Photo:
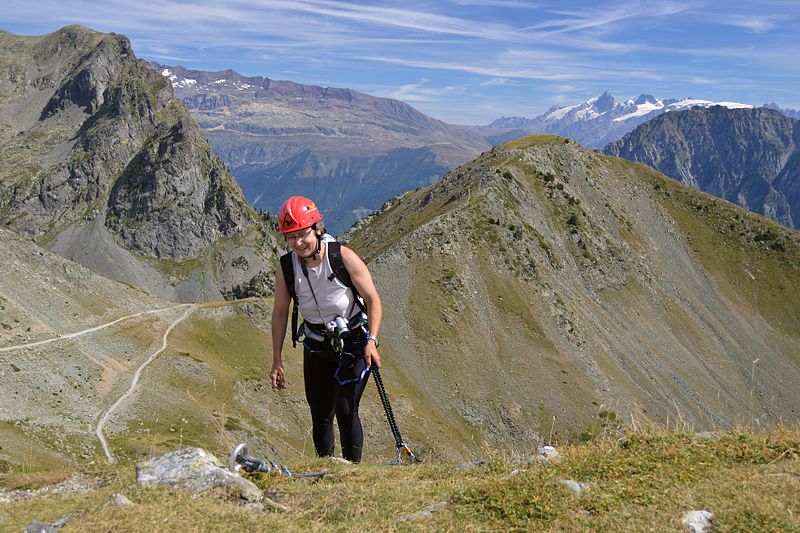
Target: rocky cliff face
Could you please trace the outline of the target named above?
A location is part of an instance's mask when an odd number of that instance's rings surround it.
[[[244,225],[252,222],[243,199],[238,193],[238,187],[220,160],[212,155],[210,147],[201,132],[188,116],[184,116],[172,126],[163,125],[155,130],[150,139],[149,146],[135,155],[114,185],[109,198],[107,223],[130,247],[152,257],[166,257],[179,260],[197,257],[211,241],[219,236],[230,237],[242,234]]]
[[[665,114],[645,123],[618,141],[610,144],[604,149],[605,153],[644,163],[680,181],[769,217],[786,226],[797,228],[800,221],[800,122],[771,109],[727,109],[720,106]]]
[[[275,213],[286,194],[309,195],[326,208],[326,221],[334,232],[344,230],[360,217],[396,194],[429,184],[444,175],[449,168],[467,161],[490,146],[477,134],[468,128],[447,124],[424,115],[405,103],[385,98],[379,98],[348,89],[307,85],[259,77],[244,77],[233,71],[209,72],[152,64],[155,69],[169,78],[178,96],[206,131],[215,150],[229,165],[251,203]]]
[[[644,166],[593,153],[568,140],[553,136],[531,136],[496,147],[428,189],[405,193],[357,225],[349,235],[351,246],[366,256],[385,304],[381,344],[385,379],[406,384],[409,398],[425,398],[426,413],[417,412],[421,418],[454,421],[442,426],[442,438],[499,444],[527,442],[552,435],[571,438],[605,432],[621,422],[681,419],[697,429],[758,422],[800,420],[800,395],[795,384],[800,377],[800,298],[794,288],[800,281],[800,234],[740,208],[683,185]]]
[[[173,95],[170,83],[134,56],[128,39],[120,35],[98,33],[75,25],[42,37],[23,37],[0,33],[0,64],[8,74],[2,81],[5,96],[0,99],[2,158],[0,162],[0,219],[6,226],[108,275],[142,286],[167,297],[206,298],[218,295],[225,286],[246,281],[260,270],[270,270],[271,254],[260,250],[266,240],[270,249],[275,243],[242,196],[241,191],[220,160],[214,156],[200,129]],[[213,247],[224,263],[233,254],[248,256],[250,268],[223,276],[208,276],[197,268]],[[165,273],[164,261],[182,263],[190,259],[199,263],[178,274],[171,262]]]

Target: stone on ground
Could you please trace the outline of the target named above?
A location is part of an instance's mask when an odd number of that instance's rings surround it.
[[[249,501],[262,501],[261,491],[256,485],[225,468],[215,456],[200,448],[186,448],[165,454],[136,465],[136,479],[142,486],[167,486],[197,493],[205,491],[215,487],[231,487],[238,491],[242,498]]]

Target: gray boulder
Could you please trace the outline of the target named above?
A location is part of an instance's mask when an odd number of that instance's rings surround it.
[[[120,493],[115,493],[111,495],[110,500],[113,504],[120,507],[128,505],[132,505],[131,500],[127,498],[127,497]]]
[[[537,450],[541,461],[547,463],[553,463],[561,461],[561,456],[554,446],[547,446],[539,447]]]
[[[578,495],[589,489],[589,485],[585,483],[578,482],[570,479],[559,480],[559,484],[560,484],[566,487],[574,493]]]
[[[238,491],[240,496],[244,499],[253,502],[262,501],[262,493],[256,485],[225,468],[215,456],[200,448],[186,448],[165,454],[136,465],[136,479],[143,486],[167,486],[196,493],[203,492],[216,487],[230,487]]]
[[[423,520],[431,518],[434,512],[441,510],[450,504],[450,500],[446,499],[433,504],[420,511],[419,512],[401,515],[398,519],[398,521],[403,522]]]
[[[34,520],[25,528],[24,533],[55,533],[57,530],[57,528],[51,525],[43,523],[39,521]]]
[[[710,533],[713,529],[713,523],[714,515],[712,512],[705,510],[693,510],[686,513],[683,518],[682,523],[684,530],[693,533]]]

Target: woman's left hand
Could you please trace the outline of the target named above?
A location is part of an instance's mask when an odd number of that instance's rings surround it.
[[[377,368],[381,367],[380,355],[373,341],[368,340],[365,347],[364,352],[364,358],[368,367],[371,367],[373,363]]]

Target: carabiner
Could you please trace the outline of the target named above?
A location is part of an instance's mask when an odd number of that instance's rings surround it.
[[[405,452],[408,456],[409,460],[409,464],[415,464],[416,458],[409,446],[404,443],[397,447],[397,464],[403,464],[402,456],[402,452]]]
[[[345,344],[345,340],[338,336],[335,336],[332,340],[334,352],[339,353],[343,351]]]

